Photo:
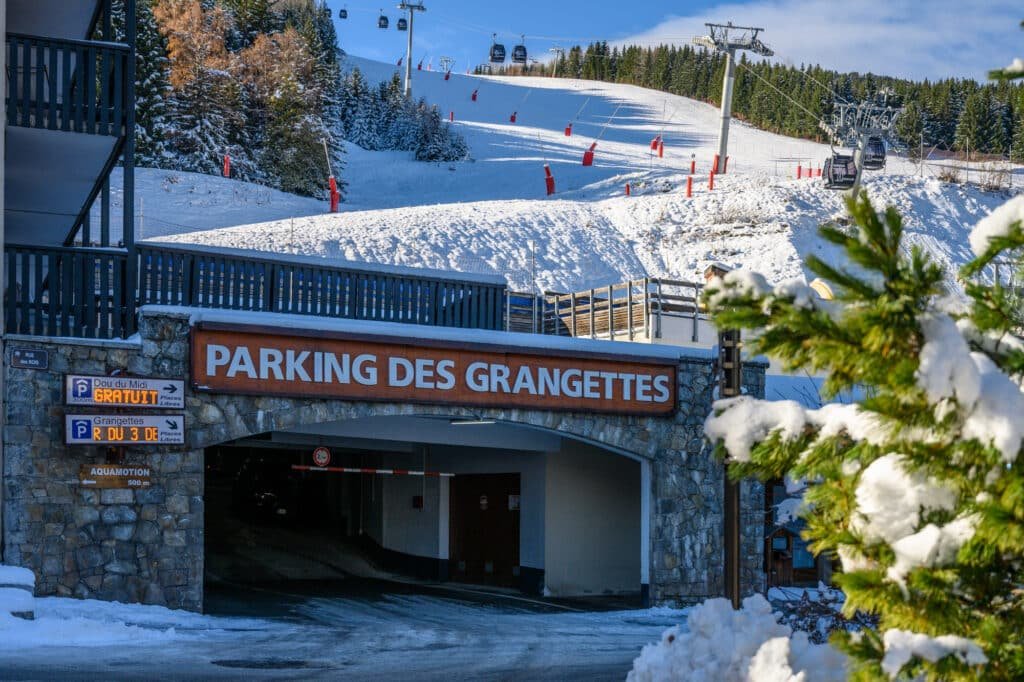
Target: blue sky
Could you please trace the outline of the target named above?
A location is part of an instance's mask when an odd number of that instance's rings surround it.
[[[549,48],[602,39],[617,43],[688,42],[703,29],[704,21],[744,23],[765,27],[764,40],[775,49],[779,60],[790,64],[817,63],[826,67],[917,78],[953,76],[982,78],[989,69],[1006,65],[1016,56],[1024,56],[1024,32],[1018,27],[1024,16],[1024,4],[1018,0],[761,0],[735,2],[623,0],[517,0],[513,2],[490,2],[459,0],[422,0],[428,11],[417,15],[414,50],[415,62],[424,57],[436,66],[441,55],[453,56],[460,72],[485,60],[492,31],[510,49],[523,33],[532,57],[547,57]],[[397,2],[350,2],[327,0],[336,18],[338,8],[347,7],[350,18],[336,21],[342,48],[354,55],[393,62],[405,53],[406,35],[396,30]],[[392,22],[388,32],[375,28],[380,7]]]

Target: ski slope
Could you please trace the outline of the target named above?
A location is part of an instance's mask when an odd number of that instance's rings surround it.
[[[773,280],[808,276],[801,259],[810,252],[836,263],[840,256],[816,236],[817,225],[843,212],[842,193],[822,189],[819,180],[795,179],[797,164],[818,166],[829,152],[829,146],[763,132],[735,120],[731,129],[729,173],[716,178],[713,192],[707,183],[720,123],[718,108],[693,100],[631,86],[564,79],[478,77],[417,70],[414,74],[414,94],[437,106],[469,142],[471,161],[436,164],[414,162],[406,152],[368,152],[349,144],[343,176],[349,187],[340,214],[326,214],[326,204],[224,179],[161,171],[140,171],[140,194],[145,202],[144,238],[320,256],[329,258],[502,274],[514,289],[579,290],[646,275],[696,280],[712,261],[758,270]],[[908,243],[921,245],[952,274],[970,257],[966,236],[974,223],[1007,199],[1005,195],[914,176],[915,166],[892,157],[886,171],[869,175],[865,186],[877,204],[895,204],[905,215]],[[372,83],[392,77],[395,66],[349,57]],[[557,194],[546,197],[543,165],[549,165],[556,180]],[[660,134],[666,143],[664,159],[652,154],[650,141]],[[697,161],[692,198],[684,196],[691,160]],[[597,141],[594,167],[581,166],[582,153]],[[562,132],[572,122],[572,137]],[[624,196],[627,181],[633,196]]]

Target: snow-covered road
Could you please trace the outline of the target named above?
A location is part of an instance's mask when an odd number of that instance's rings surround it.
[[[658,639],[665,628],[685,621],[685,611],[664,608],[598,612],[507,597],[484,596],[457,589],[401,586],[387,583],[349,582],[345,584],[295,584],[250,590],[227,589],[210,598],[210,607],[231,615],[204,616],[151,607],[51,598],[37,600],[37,621],[0,622],[0,679],[197,679],[394,679],[439,680],[480,679],[622,680],[643,645]]]

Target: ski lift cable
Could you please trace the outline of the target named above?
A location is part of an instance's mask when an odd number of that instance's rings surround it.
[[[572,121],[578,121],[581,114],[592,98],[588,97],[580,108],[577,112]]]
[[[737,61],[737,65],[741,67],[768,86],[799,109],[807,114],[818,123],[822,121],[821,116],[811,111],[795,100],[786,93],[758,74],[747,65],[741,62]]]
[[[620,102],[609,119],[604,125],[595,140],[595,142],[601,140],[608,127],[609,127],[614,120],[617,115],[619,111],[626,102]]]

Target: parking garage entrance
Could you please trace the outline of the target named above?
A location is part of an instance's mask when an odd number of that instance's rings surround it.
[[[643,504],[641,461],[549,430],[505,422],[432,415],[370,416],[268,433],[206,449],[206,579],[208,584],[363,578],[457,582],[555,596],[640,595],[644,581]]]

